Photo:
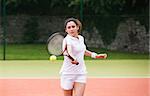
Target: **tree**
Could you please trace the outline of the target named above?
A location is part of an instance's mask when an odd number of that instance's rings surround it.
[[[39,38],[38,31],[39,33],[39,27],[38,29],[39,25],[38,22],[38,18],[37,18],[33,16],[31,16],[27,21],[25,25],[24,24],[25,29],[24,34],[23,40],[24,38],[24,43],[36,43]]]
[[[144,14],[145,10],[146,11],[148,12],[149,0],[83,0],[84,8],[84,14],[101,14],[106,15],[115,14],[119,15],[120,14],[138,14],[139,12]],[[66,10],[62,12],[65,12],[69,7],[72,10],[79,10],[79,7],[81,0],[61,0],[61,3],[60,0],[6,0],[7,8],[9,8],[9,10],[23,10],[20,12],[25,12],[25,9],[28,14],[27,10],[34,12],[38,12],[40,11],[47,14],[51,11],[58,8],[60,13],[62,9]],[[31,9],[33,10],[28,10]]]

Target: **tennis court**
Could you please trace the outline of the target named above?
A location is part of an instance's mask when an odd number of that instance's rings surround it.
[[[150,81],[148,67],[149,69],[149,61],[147,60],[86,60],[86,63],[88,71],[88,79],[87,86],[85,92],[85,96],[149,96],[149,79]],[[8,61],[1,61],[0,66],[0,91],[2,95],[0,96],[63,96],[63,94],[60,87],[59,80],[59,75],[58,73],[61,66],[62,61],[60,60],[56,60],[58,61],[51,62],[47,60],[16,60]]]
[[[59,71],[61,67],[63,58],[62,56],[58,56],[57,61],[49,61],[49,55],[46,47],[49,36],[56,32],[60,32],[64,31],[64,24],[65,20],[69,17],[73,17],[79,19],[83,25],[81,34],[85,37],[85,43],[88,49],[94,52],[101,53],[108,53],[108,58],[95,60],[90,57],[84,57],[86,63],[88,74],[88,80],[84,96],[150,96],[150,77],[149,42],[149,0],[60,0],[37,0],[1,0],[0,21],[0,96],[63,96],[62,90],[61,90],[59,82]],[[78,31],[80,31],[80,27]]]
[[[88,81],[87,86],[85,92],[85,96],[149,96],[148,89],[148,78],[88,78]],[[57,79],[32,79],[27,78],[23,79],[2,79],[0,80],[1,88],[0,86],[1,96],[63,96],[63,94],[60,87],[59,86],[59,80]]]

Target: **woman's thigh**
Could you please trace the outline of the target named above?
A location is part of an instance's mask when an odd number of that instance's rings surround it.
[[[85,89],[86,85],[86,83],[75,82],[74,85],[74,93],[75,95],[73,96],[83,96],[84,94]]]
[[[85,89],[86,85],[86,78],[87,80],[86,74],[81,74],[77,75],[74,85],[74,92],[75,96],[83,96],[84,94]]]

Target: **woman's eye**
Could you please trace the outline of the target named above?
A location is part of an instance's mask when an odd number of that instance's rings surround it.
[[[75,26],[72,26],[72,28],[75,28]]]
[[[70,29],[71,28],[75,28],[75,26],[69,26],[66,28]]]
[[[72,28],[70,27],[69,25],[68,29]]]

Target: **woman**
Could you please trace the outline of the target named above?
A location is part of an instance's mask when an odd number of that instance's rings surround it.
[[[61,77],[61,88],[63,89],[64,95],[65,96],[73,96],[73,92],[74,94],[74,96],[83,96],[86,84],[86,73],[87,75],[86,67],[84,61],[84,55],[87,56],[91,56],[92,58],[96,58],[97,54],[93,52],[86,50],[86,45],[84,43],[84,37],[80,35],[79,34],[82,28],[82,24],[81,23],[78,19],[73,18],[69,18],[65,21],[64,25],[65,33],[66,31],[67,35],[63,41],[63,50],[67,49],[68,50],[63,53],[65,54],[69,54],[74,60],[75,61],[71,61],[67,56],[64,56],[64,61],[62,67],[60,71]],[[80,64],[76,65],[77,61]],[[104,54],[104,55],[108,56],[105,54]]]

